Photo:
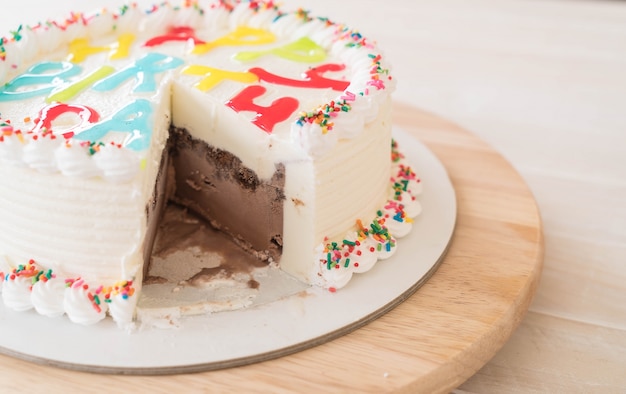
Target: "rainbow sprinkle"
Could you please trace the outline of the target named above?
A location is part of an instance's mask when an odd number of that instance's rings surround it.
[[[23,265],[19,265],[15,268],[9,273],[4,276],[4,281],[15,280],[19,277],[31,278],[31,286],[40,281],[45,282],[51,279],[56,277],[52,272],[52,270],[46,270],[40,269],[36,266],[35,261],[31,259],[28,263]]]
[[[399,151],[397,141],[394,139],[392,139],[391,148],[391,158],[393,163],[397,163],[403,159],[404,155]]]
[[[320,126],[324,135],[333,129],[334,123],[332,120],[339,112],[350,112],[351,106],[346,98],[338,101],[333,101],[320,107],[318,110],[309,112],[302,112],[296,123],[301,126],[307,123],[312,124],[316,124]]]
[[[122,299],[126,300],[135,295],[135,289],[132,281],[121,280],[110,286],[106,286],[100,285],[90,292],[90,286],[82,277],[76,278],[66,278],[64,281],[66,288],[79,289],[87,290],[87,297],[90,301],[97,312],[101,312],[101,302],[111,303],[113,297],[120,295]],[[4,281],[11,281],[21,277],[31,278],[31,284],[30,289],[32,292],[32,286],[40,281],[45,282],[57,277],[52,270],[40,267],[32,258],[27,264],[19,265],[7,274],[1,273],[0,279],[4,278]]]

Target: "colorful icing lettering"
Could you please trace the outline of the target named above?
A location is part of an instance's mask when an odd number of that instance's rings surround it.
[[[83,91],[90,87],[96,82],[115,72],[115,69],[111,66],[102,66],[86,77],[77,82],[71,84],[55,92],[46,99],[46,103],[57,102],[64,102],[68,101]]]
[[[232,32],[215,40],[215,41],[198,44],[194,47],[192,54],[204,54],[219,46],[230,46],[253,45],[259,45],[268,44],[274,42],[276,38],[274,34],[266,30],[243,26],[239,26]]]
[[[250,72],[236,72],[224,70],[206,66],[196,65],[191,65],[182,70],[182,74],[191,75],[203,76],[204,78],[194,86],[204,92],[210,90],[225,79],[248,84],[257,82],[259,79],[256,75]]]
[[[193,28],[185,26],[180,26],[178,27],[173,27],[169,28],[166,34],[149,39],[145,42],[144,46],[151,47],[157,46],[165,43],[174,41],[177,42],[183,42],[192,41],[196,45],[200,45],[206,43],[195,36],[195,32]]]
[[[87,106],[79,105],[73,105],[61,103],[56,103],[45,107],[41,110],[39,120],[34,129],[33,132],[51,132],[54,134],[52,127],[53,122],[62,115],[69,113],[77,115],[80,119],[80,123],[72,127],[65,130],[62,135],[67,139],[72,138],[77,131],[85,128],[89,125],[98,122],[100,117],[97,111]]]
[[[266,107],[255,104],[253,100],[266,93],[267,89],[259,85],[253,85],[246,88],[233,98],[226,102],[226,105],[237,112],[246,111],[251,111],[257,114],[251,122],[267,133],[271,134],[274,126],[278,123],[288,119],[297,109],[299,104],[297,99],[290,97],[282,97],[273,101],[270,106]]]
[[[304,37],[281,47],[260,51],[252,51],[240,52],[234,55],[234,59],[243,62],[247,62],[255,60],[263,56],[270,54],[289,60],[296,62],[314,63],[325,60],[326,56],[325,50],[309,38]]]
[[[97,141],[102,139],[110,132],[128,133],[130,135],[124,140],[123,145],[127,148],[138,151],[146,150],[150,145],[152,130],[153,109],[150,101],[143,99],[137,99],[122,108],[114,114],[101,122],[82,130],[74,135],[74,139],[86,141]]]
[[[0,88],[0,102],[29,99],[35,97],[48,94],[61,84],[67,82],[68,78],[76,75],[81,72],[81,68],[73,63],[67,62],[42,62],[34,65],[25,72]],[[33,88],[30,90],[24,90],[28,86]]]
[[[72,41],[69,46],[69,53],[68,60],[75,63],[83,62],[87,57],[97,53],[110,52],[109,58],[114,60],[128,57],[131,45],[136,37],[132,34],[128,33],[120,35],[115,43],[104,46],[90,46],[88,38],[78,38]]]
[[[326,72],[341,71],[345,69],[345,65],[335,64],[326,64],[308,70],[303,74],[304,80],[296,80],[282,77],[267,71],[262,68],[255,67],[250,69],[249,72],[255,74],[260,80],[275,84],[306,88],[329,88],[338,91],[343,91],[348,88],[350,82],[343,80],[336,80],[324,78],[322,74]]]
[[[138,59],[133,63],[98,82],[92,88],[97,91],[109,91],[116,88],[129,79],[135,79],[136,83],[132,92],[155,92],[157,87],[155,75],[168,70],[177,68],[185,62],[181,59],[157,53],[149,53]]]

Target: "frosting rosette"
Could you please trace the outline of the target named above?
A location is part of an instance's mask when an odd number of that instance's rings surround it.
[[[2,296],[4,304],[9,308],[18,311],[25,311],[33,308],[33,304],[31,300],[31,285],[32,281],[29,277],[21,276],[17,276],[13,274],[8,274],[2,288]]]
[[[32,286],[32,292],[31,297],[32,303],[38,313],[50,317],[56,317],[61,316],[65,313],[64,306],[64,297],[66,287],[64,281],[56,278],[52,278],[47,280],[40,280]]]
[[[69,318],[72,322],[84,325],[91,325],[100,321],[106,317],[107,304],[95,300],[94,294],[89,291],[89,287],[81,280],[77,280],[70,286],[65,289],[64,298],[64,308]]]

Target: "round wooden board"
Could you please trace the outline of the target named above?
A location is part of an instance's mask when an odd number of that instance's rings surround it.
[[[313,348],[280,358],[237,368],[183,375],[149,376],[101,375],[33,364],[0,354],[0,388],[23,392],[33,392],[58,388],[66,392],[101,389],[111,391],[153,387],[166,392],[186,390],[265,392],[293,391],[354,392],[447,392],[462,383],[484,365],[503,345],[524,316],[537,286],[543,262],[543,243],[540,216],[534,199],[525,183],[507,161],[474,135],[440,118],[401,104],[396,104],[394,124],[419,138],[445,165],[457,193],[458,213],[457,226],[447,254],[437,271],[414,295],[382,317],[355,331]]]

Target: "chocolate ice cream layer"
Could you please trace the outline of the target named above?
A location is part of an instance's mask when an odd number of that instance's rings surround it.
[[[203,141],[194,138],[184,129],[172,127],[170,139],[170,166],[174,171],[175,192],[171,199],[175,202],[188,208],[208,221],[216,228],[232,236],[239,245],[264,261],[278,261],[282,248],[284,187],[285,177],[284,166],[279,165],[271,179],[267,181],[260,180],[254,171],[244,166],[240,159],[230,153],[212,146]]]

